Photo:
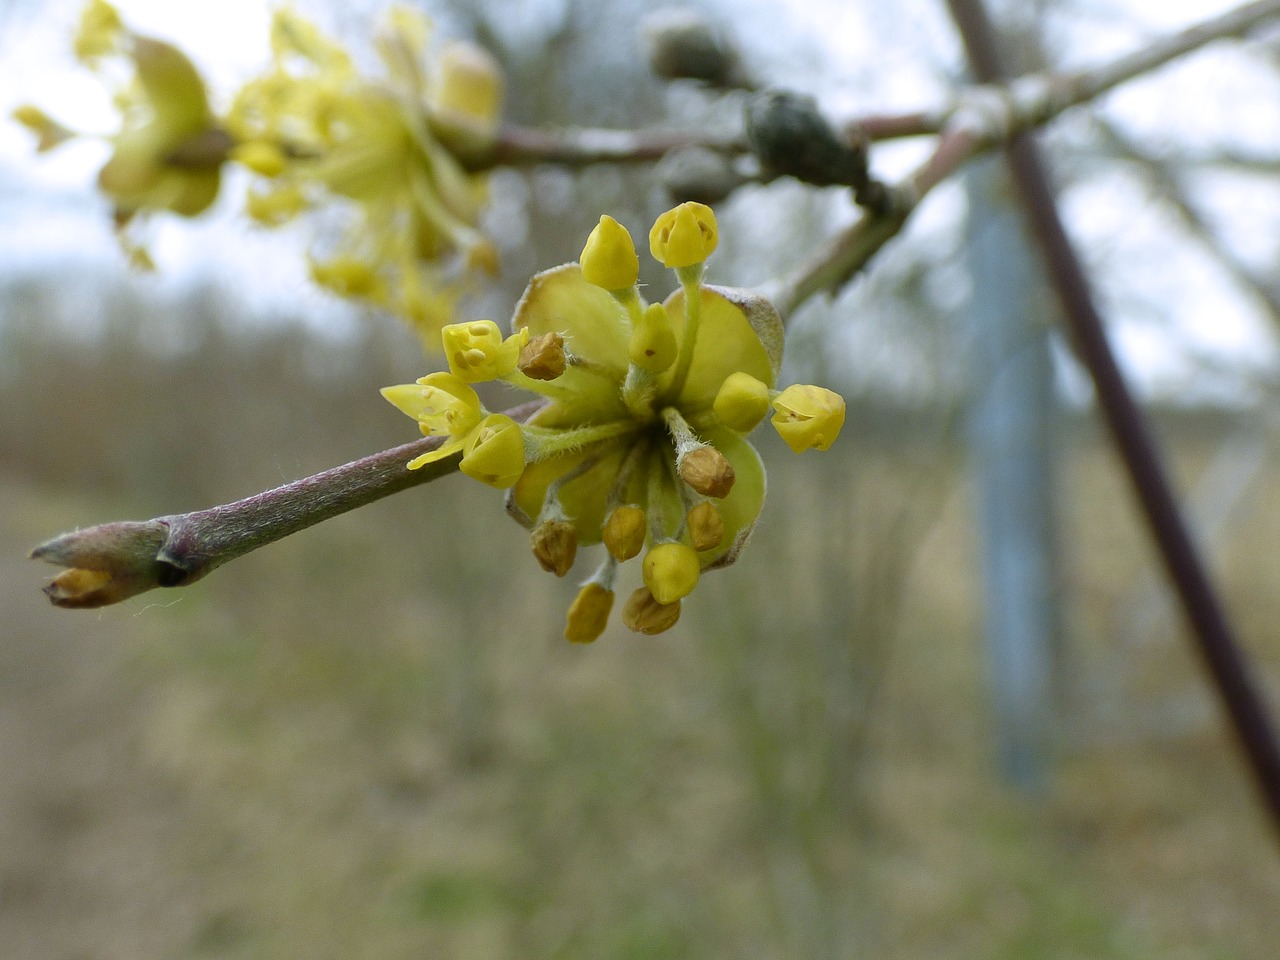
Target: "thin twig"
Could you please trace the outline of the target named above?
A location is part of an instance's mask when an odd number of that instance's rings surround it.
[[[29,556],[68,568],[44,588],[53,604],[69,608],[93,608],[112,604],[157,587],[185,586],[198,580],[226,562],[327,519],[454,472],[461,456],[455,455],[411,471],[406,466],[411,459],[435,449],[444,441],[439,437],[428,437],[348,463],[229,504],[140,522],[126,521],[109,523],[61,535],[35,548]],[[524,420],[540,405],[534,401],[507,412],[513,419]]]
[[[800,266],[764,287],[784,318],[811,296],[846,285],[905,224],[910,214],[927,193],[971,159],[1011,141],[1020,131],[1046,123],[1070,108],[1093,99],[1116,86],[1213,41],[1243,35],[1266,20],[1280,16],[1280,0],[1258,0],[1161,39],[1099,67],[1068,74],[1032,73],[1005,83],[993,78],[962,90],[942,111],[910,114],[898,118],[878,117],[849,124],[847,135],[870,139],[941,132],[934,153],[921,167],[889,191],[892,199],[887,211],[877,216],[866,213]]]
[[[1188,230],[1229,275],[1259,302],[1273,325],[1280,330],[1280,291],[1223,244],[1206,217],[1191,199],[1178,174],[1170,164],[1145,152],[1109,122],[1098,118],[1095,127],[1122,158],[1140,169],[1157,195],[1166,201]]]
[[[622,130],[618,129],[568,128],[555,131],[505,125],[500,129],[494,142],[485,149],[463,157],[464,165],[473,170],[484,170],[499,166],[530,166],[543,163],[574,167],[606,162],[619,163],[651,162],[660,159],[673,149],[695,146],[732,154],[742,153],[747,147],[741,131],[702,131],[667,129]]]

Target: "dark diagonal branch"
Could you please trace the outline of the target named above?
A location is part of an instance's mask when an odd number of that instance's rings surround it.
[[[1011,173],[1024,202],[1031,229],[1043,251],[1046,267],[1060,300],[1077,349],[1093,379],[1100,406],[1115,439],[1168,572],[1196,638],[1202,656],[1248,760],[1275,826],[1280,827],[1280,748],[1264,697],[1236,640],[1228,618],[1187,529],[1143,413],[1134,400],[1110,346],[1080,262],[1063,227],[1045,170],[1031,137],[1022,133],[1011,140],[1006,153]],[[963,39],[974,74],[982,81],[997,80],[1003,71],[996,36],[980,0],[947,0]],[[1250,4],[1249,8],[1277,8],[1278,4]]]

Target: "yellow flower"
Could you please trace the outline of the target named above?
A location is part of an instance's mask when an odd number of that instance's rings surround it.
[[[135,230],[142,217],[161,210],[192,218],[209,208],[219,193],[222,168],[229,158],[235,142],[211,110],[203,79],[189,57],[170,43],[130,32],[113,6],[103,0],[89,0],[72,43],[78,59],[113,85],[113,98],[120,115],[120,130],[106,138],[113,151],[96,178],[100,189],[111,201],[121,247],[135,265],[147,266],[151,259]],[[28,104],[15,110],[15,117],[39,136],[38,150],[46,150],[77,134]]]
[[[604,286],[590,282],[576,263],[535,274],[517,306],[508,338],[489,320],[446,327],[445,348],[454,384],[499,378],[546,398],[522,427],[508,420],[498,428],[493,414],[475,423],[482,410],[472,392],[457,400],[468,414],[460,425],[441,421],[444,402],[411,385],[386,389],[388,399],[434,433],[448,433],[449,441],[427,457],[438,459],[457,449],[464,430],[462,470],[500,487],[508,483],[507,511],[532,530],[532,549],[543,567],[563,576],[580,548],[604,542],[605,560],[571,607],[565,636],[579,643],[597,638],[612,605],[614,575],[620,564],[645,552],[640,568],[644,586],[633,592],[621,611],[624,624],[646,635],[670,629],[704,572],[732,564],[744,547],[763,506],[766,476],[757,453],[742,435],[762,417],[781,361],[782,327],[777,313],[766,299],[746,291],[706,286],[685,262],[676,269],[680,287],[662,304],[645,305],[638,292],[607,287],[623,277],[608,277]],[[554,345],[560,361],[531,378],[512,359],[513,343],[542,343]],[[660,362],[636,344],[663,341],[670,338]],[[715,221],[686,207],[678,217]],[[687,247],[678,223],[674,229],[676,248]]]
[[[809,449],[826,450],[837,438],[844,423],[846,408],[845,401],[835,392],[817,386],[796,384],[784,389],[772,401],[775,413],[771,421],[782,438],[794,452],[799,453]]]
[[[687,267],[705,261],[715,249],[718,243],[718,229],[713,210],[703,204],[690,201],[681,204],[659,217],[650,232],[650,246],[653,256],[669,268]]]
[[[429,436],[441,436],[449,438],[441,446],[410,461],[407,468],[415,469],[452,455],[462,449],[473,432],[478,430],[485,416],[479,397],[471,387],[452,374],[441,372],[420,378],[415,384],[405,384],[383,388],[381,392],[386,399],[404,413],[418,421],[422,434]]]
[[[262,220],[272,226],[305,209],[324,208],[339,237],[324,257],[376,264],[378,285],[328,285],[337,294],[362,299],[401,316],[422,334],[425,345],[434,350],[458,292],[474,273],[497,271],[497,247],[477,228],[486,193],[484,177],[468,173],[455,153],[458,130],[472,142],[493,136],[500,106],[501,78],[491,59],[479,51],[447,47],[434,62],[429,55],[430,21],[409,6],[393,6],[375,40],[385,76],[366,77],[341,45],[288,8],[276,11],[272,28],[273,67],[244,86],[236,96],[226,122],[243,147],[237,158],[305,202],[296,208],[274,206]]]
[[[93,65],[100,59],[120,51],[126,32],[118,11],[104,0],[90,0],[82,12],[80,22],[73,40],[73,48],[77,59],[88,65]]]
[[[516,369],[521,350],[529,342],[529,331],[524,329],[505,339],[496,323],[486,320],[446,325],[441,332],[445,356],[454,375],[468,382],[482,382],[507,376]]]
[[[503,91],[503,79],[500,67],[487,51],[471,43],[452,41],[444,45],[439,58],[435,79],[427,98],[434,132],[452,149],[476,150],[488,145],[493,139],[500,115]]]
[[[115,203],[117,220],[123,221],[140,212],[165,209],[183,216],[195,216],[209,207],[219,193],[222,165],[227,161],[233,142],[211,112],[204,83],[197,69],[183,52],[167,42],[124,32],[121,46],[133,63],[135,84],[121,95],[122,128],[112,139],[113,153],[99,173],[98,185]],[[105,54],[112,51],[101,44],[93,48]]]

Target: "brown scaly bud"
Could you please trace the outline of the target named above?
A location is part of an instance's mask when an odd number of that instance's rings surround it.
[[[683,481],[701,495],[721,499],[728,495],[735,480],[735,472],[727,458],[714,447],[707,445],[702,445],[677,458],[677,471]]]
[[[563,335],[556,332],[551,332],[530,340],[521,348],[518,360],[518,369],[533,380],[547,381],[554,380],[563,374],[566,368],[566,360]]]
[[[66,567],[43,589],[53,605],[66,608],[95,608],[117,603],[153,588],[182,585],[198,578],[206,571],[195,573],[170,560],[165,552],[170,530],[165,521],[153,520],[145,522],[116,522],[61,535],[34,549],[30,557]]]
[[[554,573],[557,577],[563,577],[571,568],[576,557],[577,535],[572,523],[564,520],[546,520],[536,525],[531,534],[531,545],[533,553],[544,570]]]
[[[681,610],[681,602],[677,600],[668,604],[662,604],[657,601],[647,587],[640,587],[631,594],[623,608],[622,617],[624,624],[632,631],[648,635],[655,635],[663,632],[675,625],[679,618]]]
[[[692,508],[687,515],[687,523],[693,548],[697,551],[711,550],[719,546],[724,538],[725,526],[723,518],[714,503],[703,501]]]

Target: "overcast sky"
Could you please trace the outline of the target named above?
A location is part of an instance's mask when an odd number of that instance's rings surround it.
[[[19,272],[70,260],[123,270],[101,199],[91,187],[106,151],[100,142],[75,143],[36,158],[29,135],[7,117],[17,103],[35,102],[74,126],[108,132],[114,119],[102,86],[69,55],[69,35],[81,7],[80,0],[48,0],[0,9],[0,271]],[[1104,262],[1132,258],[1122,277],[1099,277],[1125,355],[1153,378],[1174,376],[1187,365],[1187,349],[1231,357],[1275,359],[1274,336],[1247,300],[1233,292],[1207,260],[1177,239],[1168,219],[1119,175],[1076,186],[1063,197],[1064,210],[1085,251],[1105,251]],[[708,0],[729,11],[749,53],[792,85],[822,94],[824,106],[835,112],[904,110],[937,102],[959,50],[937,2],[910,0],[895,6],[807,0]],[[1106,112],[1144,139],[1168,146],[1232,146],[1280,158],[1280,89],[1273,68],[1228,52],[1199,55],[1109,97]],[[307,283],[299,254],[306,239],[246,228],[234,215],[237,190],[230,189],[212,213],[196,222],[158,217],[153,234],[163,283],[182,284],[195,275],[234,280],[258,302],[286,302],[334,322],[347,312]],[[118,6],[132,28],[174,41],[194,58],[213,90],[223,96],[265,63],[270,6],[260,0],[224,0],[217,4],[190,4],[161,0],[120,0]],[[1109,5],[1100,1],[1082,5],[1093,13],[1053,21],[1064,61],[1079,66],[1131,48],[1155,31],[1175,28],[1232,5],[1216,2]],[[1237,254],[1263,273],[1280,258],[1280,192],[1272,185],[1242,184],[1218,177],[1202,180],[1203,193]],[[777,29],[796,30],[815,55],[798,68],[769,62]],[[882,170],[894,160],[887,150],[875,157]]]

